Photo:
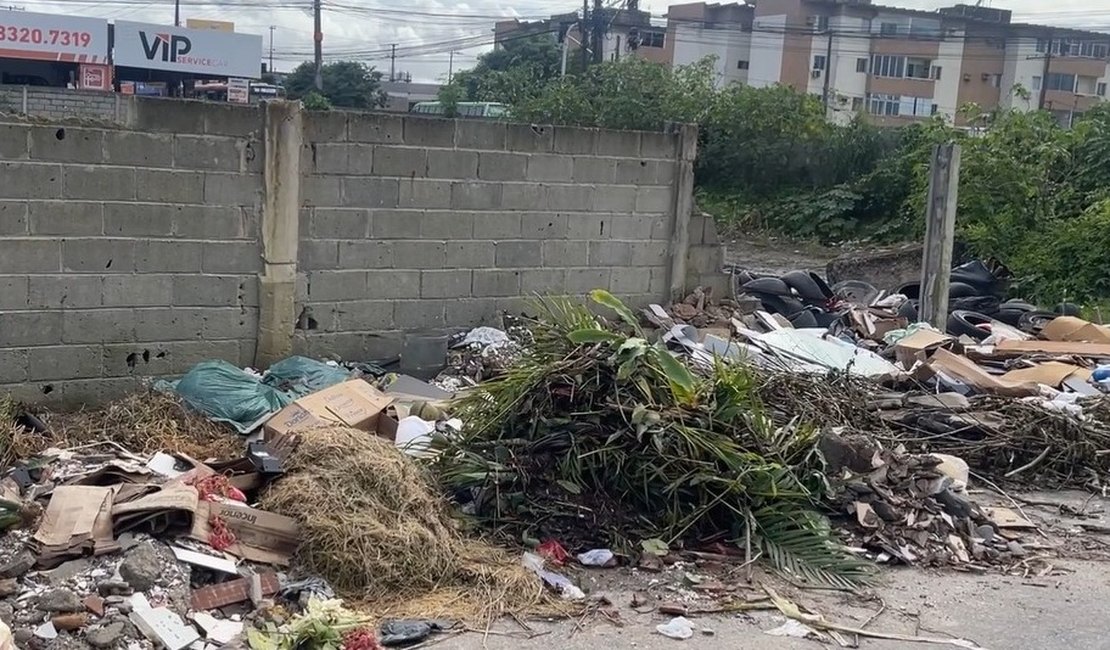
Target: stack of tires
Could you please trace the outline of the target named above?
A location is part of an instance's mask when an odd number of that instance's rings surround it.
[[[966,335],[978,341],[989,337],[991,322],[1000,322],[1034,335],[1048,322],[1059,315],[1078,315],[1079,306],[1069,303],[1058,304],[1052,311],[1044,311],[1020,299],[1005,299],[1012,275],[1006,267],[994,260],[974,260],[953,269],[950,276],[948,333],[958,336]],[[868,283],[852,280],[840,282],[830,287],[823,278],[812,272],[794,271],[778,276],[760,275],[741,270],[734,275],[738,291],[759,298],[765,311],[782,315],[796,327],[827,327],[841,318],[851,307],[870,307],[884,293]],[[911,322],[918,322],[921,290],[919,283],[904,284],[892,292],[907,297],[895,308],[897,314]]]

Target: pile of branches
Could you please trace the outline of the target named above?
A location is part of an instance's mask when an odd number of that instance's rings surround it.
[[[837,544],[820,509],[825,486],[816,427],[766,407],[759,396],[759,378],[748,365],[719,363],[704,374],[695,374],[660,345],[648,341],[632,312],[607,292],[595,291],[591,298],[620,316],[614,323],[592,315],[587,306],[560,299],[545,299],[532,329],[534,345],[502,378],[483,384],[460,404],[457,414],[467,426],[460,437],[437,441],[442,449],[433,467],[445,485],[466,500],[481,519],[518,539],[554,537],[573,549],[601,545],[627,549],[638,540],[661,538],[669,544],[727,540],[768,559],[774,567],[798,580],[848,587],[866,581],[872,568]]]
[[[976,472],[994,479],[1015,480],[1036,480],[1042,484],[1102,488],[1110,468],[1110,421],[1106,397],[1084,406],[1085,417],[1050,409],[1036,402],[1004,397],[981,396],[971,399],[971,408],[964,410],[919,409],[900,415],[896,423],[900,429],[896,440],[914,451],[948,453],[963,458]]]

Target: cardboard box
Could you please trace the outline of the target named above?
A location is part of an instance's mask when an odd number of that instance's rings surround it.
[[[299,543],[299,528],[296,521],[288,517],[249,507],[245,504],[234,502],[199,501],[189,537],[208,544],[212,533],[212,520],[218,517],[235,537],[235,543],[226,549],[227,553],[249,561],[284,566],[288,565]]]
[[[943,347],[947,348],[956,345],[956,339],[952,336],[928,329],[921,329],[895,342],[894,349],[896,358],[905,370],[910,370],[917,361],[924,361],[929,351]]]
[[[384,394],[362,379],[352,379],[300,398],[277,413],[264,424],[263,430],[267,442],[294,432],[325,426],[346,426],[391,437],[396,431],[396,422],[391,423],[384,412],[393,401],[393,397]]]

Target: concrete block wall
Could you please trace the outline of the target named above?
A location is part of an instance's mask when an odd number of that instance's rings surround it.
[[[129,104],[129,98],[114,93],[56,88],[28,86],[0,85],[0,113],[19,114],[35,117],[60,120],[70,118],[101,120],[119,120]]]
[[[246,365],[253,361],[258,309],[260,170],[257,154],[257,111],[250,128],[201,121],[194,130],[177,132],[168,121],[156,117],[162,102],[155,103],[141,117],[149,123],[139,131],[108,124],[93,126],[0,120],[0,300],[0,395],[10,393],[18,399],[76,404],[108,398],[134,388],[137,377],[181,374],[197,361],[215,357]]]
[[[452,328],[494,322],[499,312],[524,310],[528,296],[539,294],[582,295],[594,288],[607,288],[635,305],[667,299],[671,240],[674,221],[675,135],[659,133],[619,132],[474,121],[456,121],[381,114],[328,113],[308,115],[301,162],[302,178],[297,310],[301,316],[294,349],[311,354],[386,357],[399,352],[402,331]]]
[[[583,295],[593,288],[606,288],[636,306],[660,300],[711,273],[716,252],[705,223],[687,221],[689,199],[675,195],[690,177],[690,134],[609,131],[340,112],[311,113],[283,103],[257,107],[130,97],[108,121],[0,118],[0,392],[23,400],[75,406],[132,391],[143,378],[179,375],[201,359],[219,358],[241,365],[258,365],[293,352],[362,360],[397,355],[405,331],[448,330],[493,322],[502,311],[521,311],[532,294]]]

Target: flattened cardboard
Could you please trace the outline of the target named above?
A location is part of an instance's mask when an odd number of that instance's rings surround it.
[[[189,534],[191,538],[208,543],[211,533],[211,521],[214,516],[220,517],[237,541],[225,551],[243,560],[283,566],[287,566],[299,543],[299,528],[296,521],[288,517],[253,508],[240,503],[223,503],[200,501],[197,507],[192,529]]]
[[[54,491],[38,528],[32,539],[39,554],[38,561],[41,566],[52,566],[67,557],[113,552],[119,548],[113,538],[112,521],[109,513],[112,507],[113,489],[108,487],[90,486],[57,486]]]
[[[1097,325],[1083,319],[1072,316],[1059,316],[1047,323],[1041,331],[1041,337],[1050,341],[1073,342],[1086,342],[1110,344],[1110,328]]]
[[[995,347],[996,353],[1004,353],[1016,356],[1034,353],[1054,355],[1073,355],[1081,357],[1098,358],[1110,358],[1110,343],[1079,342],[1069,341],[1051,341],[1029,340],[1025,341],[1005,340],[999,342]]]
[[[325,426],[341,425],[372,432],[376,430],[381,413],[393,402],[393,397],[384,394],[362,379],[353,379],[321,390],[301,398],[281,410],[264,424],[265,439],[272,440],[290,433]]]
[[[965,357],[954,354],[942,348],[938,348],[928,362],[934,371],[941,372],[951,377],[959,380],[983,392],[1016,397],[1037,395],[1040,391],[1038,384],[1031,382],[1016,382],[993,376]]]
[[[1024,368],[1008,372],[1001,376],[1001,380],[1016,382],[1031,382],[1041,384],[1055,388],[1059,388],[1066,378],[1083,369],[1078,366],[1061,362],[1049,361],[1030,368]]]
[[[176,482],[170,481],[157,491],[124,503],[116,503],[112,508],[111,515],[117,534],[139,528],[155,534],[160,534],[169,530],[189,530],[193,523],[198,504],[198,494],[195,488]]]
[[[955,338],[946,334],[927,329],[921,329],[903,338],[895,343],[894,347],[896,358],[905,369],[910,369],[916,361],[924,361],[928,350],[944,346],[949,346],[955,344]]]

